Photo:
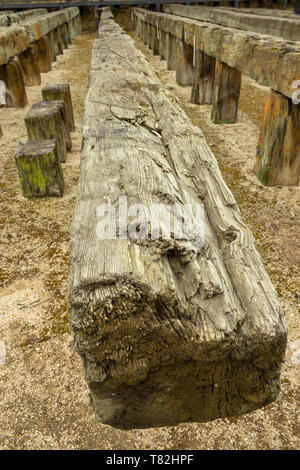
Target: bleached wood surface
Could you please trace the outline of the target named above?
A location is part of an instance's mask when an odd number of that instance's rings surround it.
[[[71,258],[69,290],[69,313],[75,348],[81,356],[94,410],[102,422],[123,428],[171,425],[188,421],[202,421],[245,413],[265,405],[276,398],[279,391],[280,368],[286,345],[286,325],[277,296],[255,248],[252,235],[242,220],[235,199],[224,182],[214,156],[208,147],[200,129],[192,125],[172,91],[162,84],[149,69],[145,57],[136,49],[132,40],[107,14],[102,14],[98,38],[94,44],[83,128],[84,139],[77,202],[71,233]],[[203,248],[194,251],[187,240],[133,240],[129,239],[99,240],[97,236],[97,207],[109,201],[117,206],[119,196],[128,196],[128,204],[141,203],[150,208],[153,203],[203,203],[205,207],[205,239]]]

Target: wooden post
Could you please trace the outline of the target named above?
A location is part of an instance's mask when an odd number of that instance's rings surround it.
[[[64,24],[58,27],[59,32],[63,47],[63,49],[68,49],[68,40],[66,36],[66,29]]]
[[[153,30],[154,26],[151,24],[149,24],[148,27],[148,36],[149,34],[148,41],[148,46],[150,50],[153,50]]]
[[[25,122],[29,140],[31,141],[49,139],[56,139],[57,143],[59,158],[61,162],[66,162],[66,154],[68,135],[68,130],[64,120],[65,118],[63,111],[65,107],[64,101],[48,101],[46,102],[40,102],[34,103],[25,118]]]
[[[75,34],[76,36],[81,33],[82,28],[81,23],[81,18],[80,13],[78,16],[74,18],[75,22]]]
[[[66,105],[67,119],[70,132],[74,132],[75,130],[72,101],[71,96],[69,84],[65,83],[64,84],[50,85],[43,87],[42,91],[43,101],[52,101],[63,100]]]
[[[54,31],[50,31],[49,34],[50,48],[51,54],[51,58],[52,62],[56,61],[57,49],[57,45],[55,43]]]
[[[51,51],[50,41],[48,37],[46,36],[42,36],[36,43],[36,48],[39,60],[39,65],[41,74],[42,73],[46,73],[52,70]]]
[[[147,24],[144,20],[143,22],[143,26],[142,33],[143,33],[142,38],[144,45],[147,45],[147,41],[148,27],[148,22]]]
[[[191,102],[195,104],[212,104],[214,86],[215,72],[215,58],[208,55],[201,51],[196,51],[196,63],[194,75],[194,81],[191,96]]]
[[[68,23],[69,32],[71,41],[72,43],[75,38],[76,34],[75,35],[74,23],[74,19],[71,19]]]
[[[272,89],[266,98],[264,110],[264,115],[258,143],[257,155],[254,172],[259,180],[266,186],[279,185],[298,185],[300,174],[300,105],[293,104],[290,98],[286,97]]]
[[[161,38],[160,31],[157,25],[155,27],[155,34],[154,47],[153,51],[154,55],[160,55],[160,44]]]
[[[178,61],[176,71],[176,80],[178,84],[184,86],[188,86],[193,85],[194,81],[193,53],[193,48],[189,45],[180,40],[178,40],[177,48],[178,52]]]
[[[136,34],[140,37],[141,31],[141,23],[140,18],[138,18],[135,14],[134,16],[135,26],[135,30]]]
[[[21,144],[15,154],[15,160],[18,171],[21,188],[24,196],[29,198],[36,197],[45,197],[49,196],[62,197],[64,190],[64,181],[63,174],[58,154],[56,140],[43,140]]]
[[[151,25],[148,23],[146,23],[146,43],[145,43],[150,49],[151,39]]]
[[[241,72],[236,69],[232,68],[226,64],[218,61],[216,61],[215,74],[215,79],[212,111],[211,118],[213,122],[217,124],[224,123],[236,123],[237,119],[239,96],[240,96],[241,76]]]
[[[62,55],[63,53],[63,46],[59,30],[58,31],[58,28],[53,31],[53,36],[55,47],[56,52],[56,56],[58,55]]]
[[[31,45],[29,48],[19,55],[19,58],[23,76],[24,82],[26,86],[35,86],[40,85],[41,81],[40,69],[39,65],[39,61],[36,50],[34,45]]]
[[[15,57],[6,64],[0,67],[0,79],[5,83],[6,89],[5,95],[6,107],[12,107],[23,108],[28,104],[24,81],[21,66],[18,57]]]
[[[151,42],[150,46],[153,52],[153,55],[159,55],[159,46],[158,31],[156,26],[152,25],[151,26]]]
[[[160,30],[160,37],[161,35],[160,44],[160,51],[159,49],[160,55],[160,59],[162,60],[166,60],[166,33],[164,31]]]
[[[167,58],[166,56],[168,70],[176,70],[176,39],[171,33],[167,33],[166,48],[166,52]]]
[[[1,125],[0,126],[0,139],[3,135],[3,133]]]
[[[64,33],[67,43],[67,48],[72,42],[69,26],[69,23],[64,23],[63,27]]]

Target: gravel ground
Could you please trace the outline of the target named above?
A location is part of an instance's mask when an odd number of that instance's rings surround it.
[[[65,196],[61,199],[24,200],[20,192],[13,155],[19,140],[27,138],[23,119],[28,109],[0,109],[0,121],[5,135],[1,138],[0,159],[0,234],[1,238],[0,285],[0,449],[275,449],[295,449],[300,447],[299,418],[299,387],[300,348],[299,325],[300,307],[294,293],[300,293],[300,242],[299,237],[300,187],[264,188],[252,174],[263,103],[266,90],[244,76],[238,124],[217,126],[210,122],[210,106],[197,106],[189,103],[190,88],[177,86],[174,79],[175,75],[135,37],[136,44],[149,59],[149,67],[154,68],[163,82],[171,85],[194,124],[199,125],[218,160],[224,177],[236,198],[244,218],[254,234],[266,268],[279,294],[289,324],[289,344],[282,373],[282,391],[276,402],[248,415],[201,424],[192,423],[171,427],[143,430],[120,431],[96,422],[91,409],[79,357],[72,351],[67,319],[66,290],[68,275],[68,260],[69,230],[74,208],[80,159],[81,127],[91,51],[94,34],[79,35],[74,43],[53,66],[53,70],[43,76],[43,85],[68,81],[71,87],[77,131],[73,134],[73,149],[63,167],[66,184]],[[41,99],[40,87],[27,88],[30,104]],[[129,18],[123,12],[121,22]]]

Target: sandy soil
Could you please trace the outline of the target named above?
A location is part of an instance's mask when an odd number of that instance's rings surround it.
[[[53,71],[43,76],[43,85],[67,81],[71,84],[77,131],[73,135],[73,149],[63,167],[67,191],[62,199],[24,200],[20,191],[13,156],[18,141],[27,137],[23,120],[27,110],[0,109],[0,120],[4,132],[0,152],[0,233],[1,239],[0,284],[0,449],[224,449],[294,449],[300,447],[299,418],[299,384],[300,350],[299,323],[300,307],[294,293],[300,293],[300,242],[299,238],[300,210],[300,188],[264,188],[252,174],[264,98],[266,90],[244,76],[238,124],[217,126],[210,122],[210,106],[197,106],[189,103],[190,88],[177,86],[174,79],[175,75],[135,37],[136,44],[148,57],[150,67],[154,68],[162,81],[172,86],[194,124],[199,125],[218,160],[225,180],[235,195],[244,218],[253,232],[266,268],[280,296],[289,323],[289,344],[282,375],[282,391],[275,403],[248,415],[201,424],[184,424],[174,427],[143,430],[120,431],[96,422],[89,404],[87,388],[83,379],[80,359],[72,350],[67,320],[66,291],[68,264],[69,229],[74,207],[78,175],[81,140],[81,127],[93,34],[80,35],[53,67]],[[27,89],[30,104],[41,99],[40,86]],[[4,362],[4,344],[7,352]]]

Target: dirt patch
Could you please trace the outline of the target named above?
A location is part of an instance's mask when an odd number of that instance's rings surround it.
[[[71,350],[67,319],[66,292],[69,265],[69,231],[75,203],[76,187],[79,171],[81,140],[81,124],[87,87],[91,48],[94,34],[80,35],[53,67],[53,71],[43,76],[43,85],[66,81],[70,82],[75,114],[76,132],[73,136],[73,149],[64,165],[66,191],[63,199],[24,200],[20,191],[13,156],[18,141],[27,137],[23,120],[27,110],[0,109],[0,120],[4,133],[1,143],[0,168],[4,169],[1,179],[0,224],[1,242],[0,279],[2,288],[0,294],[0,449],[231,449],[299,449],[299,393],[297,388],[299,373],[298,351],[300,306],[296,304],[294,291],[299,292],[299,228],[295,225],[299,218],[299,188],[264,188],[252,174],[258,131],[255,113],[262,100],[261,89],[254,82],[243,80],[239,122],[233,126],[214,126],[210,120],[210,107],[191,105],[189,101],[190,89],[177,86],[174,79],[174,72],[167,72],[165,65],[135,38],[136,44],[149,58],[149,66],[157,71],[162,81],[172,86],[193,122],[201,127],[210,146],[217,157],[224,177],[236,197],[244,218],[254,233],[267,270],[279,293],[289,324],[289,347],[282,377],[282,393],[276,402],[249,415],[200,424],[184,424],[174,427],[143,430],[120,431],[96,422],[91,408],[79,357]],[[30,104],[41,99],[40,87],[27,88]]]

